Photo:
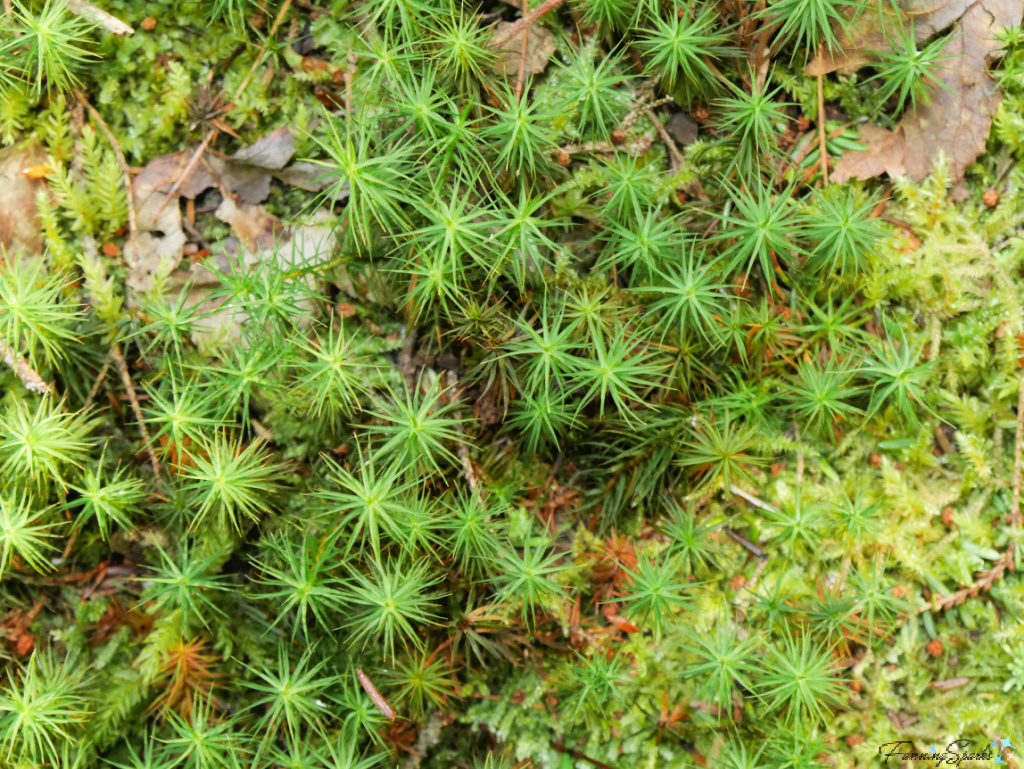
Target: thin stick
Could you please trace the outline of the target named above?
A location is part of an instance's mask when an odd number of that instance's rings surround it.
[[[529,31],[529,27],[524,27],[522,34],[520,53],[521,54],[515,91],[515,96],[517,101],[521,98],[524,83]],[[529,9],[529,4],[528,0],[522,0],[522,11],[524,15],[528,13]]]
[[[345,104],[346,114],[352,115],[353,111],[353,78],[356,67],[357,57],[355,53],[350,51],[347,57],[347,65],[343,75],[345,87]]]
[[[136,393],[124,358],[119,346],[115,344],[110,353],[110,357],[118,368],[141,433],[145,443],[145,447],[151,463],[155,476],[160,479],[161,467],[154,450],[143,417]]]
[[[752,505],[765,511],[773,513],[777,512],[772,506],[762,501],[758,498],[747,492],[735,484],[730,484],[730,490],[731,492],[741,497]]]
[[[82,91],[75,89],[73,93],[80,105],[87,109],[93,120],[104,134],[112,146],[123,176],[125,191],[128,204],[128,220],[130,241],[134,242],[138,236],[135,201],[130,169],[122,149],[112,132],[98,111],[91,105]]]
[[[116,17],[84,0],[68,0],[66,8],[76,15],[80,16],[104,28],[111,33],[118,36],[123,36],[127,34],[134,34],[135,30],[129,25]]]
[[[745,586],[747,590],[752,591],[755,589],[760,577],[768,563],[768,557],[759,559],[758,565],[752,578],[749,583]]]
[[[417,334],[417,327],[413,325],[409,325],[406,331],[406,337],[404,341],[403,346],[398,357],[396,368],[403,374],[407,388],[410,393],[414,392],[415,388],[415,372],[413,362],[413,354],[415,346]]]
[[[616,769],[610,765],[593,758],[573,749],[567,748],[564,744],[551,742],[551,747],[558,751],[578,760],[584,761],[600,769]]]
[[[233,100],[237,100],[244,91],[256,70],[262,62],[264,56],[269,48],[269,44],[265,44],[261,49],[257,57],[249,71],[234,95]],[[268,38],[272,38],[276,33],[285,15],[290,7],[292,0],[285,0],[275,19],[269,33]]]
[[[459,440],[457,450],[463,466],[464,475],[468,484],[478,501],[482,501],[482,496],[479,487],[479,483],[469,455],[468,442]],[[454,371],[447,371],[447,384],[451,391],[451,401],[454,405],[459,401],[458,380]],[[453,414],[456,420],[461,421],[461,410],[456,410]]]
[[[497,48],[523,31],[528,28],[538,19],[565,1],[566,0],[545,0],[545,2],[534,10],[526,14],[510,27],[503,33],[495,37],[491,42],[491,47]]]
[[[654,125],[660,137],[668,150],[673,173],[677,173],[684,161],[683,157],[679,151],[674,141],[665,128],[662,122],[653,110],[649,108],[644,112]]]
[[[154,217],[154,223],[164,209],[193,170],[206,150],[219,134],[219,130],[215,128],[210,130],[182,173],[160,205]],[[256,59],[234,95],[233,101],[238,99],[248,85],[253,75],[262,62],[270,44],[265,44],[261,49]],[[276,33],[285,15],[290,7],[292,0],[285,0],[275,19],[268,36],[272,38]]]
[[[1022,481],[1022,446],[1024,446],[1024,375],[1022,375],[1019,388],[1019,394],[1015,440],[1015,455],[1012,506],[1008,521],[1017,529],[1024,521],[1020,511],[1020,501]]]
[[[397,716],[395,711],[379,691],[369,677],[360,669],[356,668],[355,672],[359,682],[362,687],[370,697],[374,704],[385,718],[392,722],[396,720]]]
[[[92,404],[108,372],[110,363],[110,355],[108,354],[95,381],[84,407],[83,410],[88,410]]]
[[[219,134],[218,129],[213,128],[206,136],[200,146],[195,152],[183,171],[167,194],[154,215],[152,224],[156,222],[159,217],[170,201],[175,198],[177,191],[188,178],[198,163],[200,159],[206,150]]]
[[[828,157],[826,145],[826,130],[824,109],[823,88],[823,75],[819,73],[817,77],[818,124],[820,155],[820,164],[822,175],[823,185],[827,186],[829,184],[828,173]],[[823,57],[823,46],[819,50],[819,56]]]
[[[741,535],[737,532],[730,528],[726,528],[725,532],[728,536],[746,549],[757,558],[762,559],[766,558],[767,554],[764,550]]]
[[[0,359],[14,371],[16,375],[30,391],[43,394],[49,394],[52,390],[52,385],[42,379],[41,375],[33,369],[26,359],[15,355],[14,351],[2,340],[0,340]]]

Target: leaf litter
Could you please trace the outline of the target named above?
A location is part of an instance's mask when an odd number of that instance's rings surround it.
[[[178,187],[175,196],[193,200],[208,189],[219,188],[226,199],[235,198],[241,205],[254,206],[268,198],[272,179],[312,191],[318,191],[329,183],[322,168],[310,163],[288,164],[295,152],[294,137],[289,127],[276,130],[228,157],[207,151],[188,177]],[[132,182],[138,209],[139,239],[134,248],[125,248],[130,269],[126,284],[135,292],[151,290],[155,276],[167,277],[182,261],[187,240],[179,207],[175,201],[164,202],[194,154],[187,149],[154,158]]]
[[[931,172],[936,155],[941,152],[948,158],[953,182],[962,179],[968,167],[984,152],[992,121],[1001,97],[995,81],[988,73],[988,64],[998,56],[999,46],[996,35],[1001,29],[1018,25],[1024,13],[1023,0],[951,0],[937,4],[923,0],[905,0],[900,6],[908,20],[913,20],[915,37],[918,44],[953,24],[954,28],[941,54],[950,58],[936,78],[948,87],[936,87],[929,103],[907,113],[893,131],[873,126],[862,128],[861,140],[867,149],[845,153],[832,174],[837,184],[852,178],[864,180],[886,173],[891,177],[905,175],[920,182]],[[884,48],[887,44],[879,15],[868,8],[844,37],[842,51],[818,57],[808,65],[805,74],[814,76],[837,72],[849,74],[876,60],[872,51]]]

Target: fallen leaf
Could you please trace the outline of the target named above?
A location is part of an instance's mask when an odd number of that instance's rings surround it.
[[[952,90],[936,89],[930,104],[905,117],[901,122],[907,146],[905,165],[909,176],[916,181],[924,179],[931,171],[934,155],[941,149],[950,160],[952,181],[961,180],[967,168],[984,152],[993,117],[999,105],[1000,97],[995,80],[988,74],[988,64],[1001,47],[994,34],[1004,28],[1016,27],[1024,14],[1024,2],[1020,0],[981,0],[969,8],[960,21],[960,31],[951,38],[943,50],[943,56],[956,56],[939,75],[939,79],[949,85]]]
[[[877,58],[872,51],[887,49],[888,42],[878,8],[878,2],[883,2],[887,8],[891,0],[875,0],[869,2],[853,24],[843,26],[840,36],[840,47],[831,52],[821,52],[805,67],[805,74],[812,77],[837,71],[843,74],[849,74]],[[973,0],[900,0],[898,4],[908,21],[913,21],[916,42],[920,43],[954,23],[972,6]],[[897,21],[890,16],[885,22],[886,28],[891,32]]]
[[[528,28],[524,75],[528,76],[538,74],[545,69],[550,58],[555,52],[556,48],[553,33],[544,27],[532,25]],[[522,51],[522,37],[518,34],[494,48],[498,55],[494,69],[507,75],[518,75]],[[494,39],[502,39],[509,28],[516,26],[511,22],[499,22],[494,29]]]
[[[42,254],[42,240],[36,208],[36,192],[44,185],[40,179],[24,173],[24,169],[44,164],[47,156],[36,144],[26,144],[19,146],[13,146],[0,151],[0,249],[9,251],[22,250],[30,254]]]
[[[323,166],[308,162],[297,162],[273,174],[274,177],[284,183],[314,192],[319,192],[333,183],[337,176],[332,174]],[[341,191],[336,200],[344,200],[348,195],[346,182],[345,189]]]
[[[280,221],[261,206],[252,206],[227,198],[214,214],[230,225],[239,245],[234,261],[246,268],[273,261],[281,268],[288,269],[318,264],[329,259],[335,243],[335,229],[332,225],[333,217],[327,210],[318,211],[309,221],[291,228],[284,227]],[[173,274],[168,284],[172,298],[176,297],[184,285],[191,281],[187,304],[190,308],[199,305],[201,317],[197,322],[192,339],[201,346],[209,346],[225,340],[240,341],[242,328],[250,319],[243,310],[227,305],[224,297],[213,298],[212,289],[220,282],[207,266],[196,263],[186,272]],[[298,304],[306,314],[296,320],[300,328],[312,324],[314,307],[312,299]],[[315,276],[309,275],[297,279],[313,284]],[[224,269],[231,268],[226,262]]]
[[[210,152],[205,154],[178,188],[176,196],[192,200],[211,187],[219,187],[229,196],[237,196],[242,203],[253,205],[260,203],[269,195],[272,178],[312,191],[319,191],[332,182],[323,167],[308,163],[287,164],[294,154],[294,137],[290,128],[283,126],[227,158]],[[154,158],[133,181],[139,231],[137,242],[125,248],[130,269],[126,284],[137,293],[152,288],[154,275],[165,277],[178,267],[183,257],[186,238],[176,200],[163,204],[171,189],[191,160],[193,152],[184,150]]]
[[[690,116],[685,113],[680,112],[672,115],[665,126],[667,131],[680,146],[686,146],[696,141],[699,129],[698,125]]]
[[[895,176],[904,173],[915,181],[923,180],[931,172],[935,156],[941,151],[949,160],[952,181],[959,181],[969,166],[984,152],[992,120],[1001,99],[995,82],[988,73],[988,65],[1000,48],[994,33],[1005,27],[1016,27],[1024,14],[1024,0],[952,0],[933,7],[915,0],[915,34],[919,41],[929,28],[934,32],[957,21],[957,29],[943,49],[942,55],[950,57],[937,77],[949,88],[934,88],[930,103],[906,114],[894,133],[877,129],[868,137],[866,128],[861,133],[866,151],[845,153],[836,166],[834,177],[838,182],[851,178],[865,179],[885,173]],[[843,71],[851,71],[871,60],[864,47],[847,49]],[[867,45],[862,35],[857,45]],[[807,74],[823,70],[812,70],[813,61]]]
[[[176,201],[165,203],[169,191],[188,162],[188,154],[183,152],[156,158],[132,181],[138,224],[138,237],[125,245],[125,257],[129,265],[126,286],[137,293],[152,289],[154,276],[168,276],[182,260],[186,239],[182,226],[181,214]],[[197,168],[178,192],[179,196],[192,191],[191,197],[199,193],[194,191],[195,178],[203,173]]]
[[[226,198],[215,212],[216,217],[228,223],[246,250],[254,253],[267,249],[272,249],[281,237],[283,227],[278,219],[261,206],[251,205],[239,206],[232,198]]]
[[[268,170],[280,170],[285,166],[294,154],[294,138],[290,127],[284,126],[262,137],[252,144],[237,151],[230,159],[235,163],[242,163]]]
[[[888,173],[890,177],[896,178],[905,174],[904,158],[906,150],[902,127],[893,132],[871,125],[865,125],[859,131],[859,141],[866,146],[866,150],[845,152],[837,164],[831,176],[833,181],[840,183],[852,178],[864,180]]]

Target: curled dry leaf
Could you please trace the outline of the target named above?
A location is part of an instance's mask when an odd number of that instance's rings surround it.
[[[245,163],[249,165],[268,170],[280,170],[285,166],[294,154],[294,138],[290,127],[284,126],[262,137],[252,144],[241,149],[231,156],[231,160],[237,163]]]
[[[955,21],[958,26],[941,53],[951,57],[937,76],[949,89],[934,88],[930,103],[906,114],[893,133],[878,129],[862,132],[862,140],[867,146],[866,151],[845,153],[837,165],[833,176],[837,183],[851,178],[867,179],[887,171],[892,177],[903,173],[918,182],[931,172],[935,156],[941,151],[950,161],[950,171],[953,181],[960,180],[968,167],[983,153],[1000,96],[995,82],[988,73],[988,64],[997,54],[999,46],[995,33],[1004,28],[1018,25],[1024,12],[1023,0],[955,0],[930,8],[914,0],[915,33],[919,41]],[[881,30],[858,32],[856,28],[852,32],[852,43],[842,56],[827,63],[817,60],[808,67],[807,74],[854,70],[871,61],[870,49],[884,47],[875,38]],[[861,16],[864,25],[877,24],[877,15],[869,12]]]

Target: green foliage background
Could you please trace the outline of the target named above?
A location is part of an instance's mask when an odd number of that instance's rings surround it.
[[[579,767],[848,767],[873,765],[880,744],[904,739],[923,751],[961,737],[977,748],[1017,730],[1024,707],[1024,601],[1013,471],[1021,380],[1022,65],[1019,30],[998,30],[1005,54],[993,70],[1005,92],[987,150],[955,193],[942,157],[926,182],[824,184],[816,149],[799,159],[798,147],[816,138],[817,82],[799,73],[820,45],[833,46],[849,12],[888,13],[894,48],[877,68],[825,78],[823,97],[846,117],[826,124],[831,159],[856,148],[859,119],[890,125],[928,99],[942,36],[916,50],[896,13],[823,1],[754,3],[571,0],[536,21],[553,32],[556,50],[544,72],[521,83],[497,69],[489,23],[519,16],[511,5],[399,0],[350,3],[108,2],[102,6],[137,30],[121,38],[96,29],[58,2],[15,2],[0,29],[0,139],[9,146],[37,140],[49,154],[47,184],[36,201],[46,254],[5,253],[0,278],[0,343],[54,388],[40,395],[11,364],[0,369],[0,592],[5,640],[0,705],[1,762],[12,767]],[[327,186],[319,195],[275,183],[266,208],[298,227],[322,209],[337,235],[329,261],[282,268],[276,258],[250,266],[216,260],[230,242],[212,191],[197,202],[197,229],[211,245],[215,295],[246,315],[237,340],[196,344],[203,308],[161,282],[146,295],[126,289],[123,253],[129,209],[115,148],[78,105],[77,88],[100,113],[132,167],[200,142],[229,101],[217,150],[225,153],[291,125],[299,157],[320,164]],[[653,124],[682,108],[701,119],[699,138],[671,156]],[[775,61],[763,83],[751,72],[740,21],[772,35]],[[131,380],[157,462],[149,462],[124,378]],[[326,69],[305,67],[294,43],[309,36]]]

